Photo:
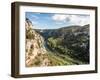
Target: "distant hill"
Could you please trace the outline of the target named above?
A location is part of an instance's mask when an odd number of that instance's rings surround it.
[[[81,33],[85,33],[89,35],[89,24],[82,26],[78,26],[76,25],[64,27],[56,29],[35,29],[36,31],[46,38],[51,37],[63,37],[64,39],[64,35],[71,34],[76,34],[74,35]]]

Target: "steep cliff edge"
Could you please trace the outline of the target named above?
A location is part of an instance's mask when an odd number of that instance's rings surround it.
[[[48,65],[45,63],[49,61],[48,58],[45,58],[47,50],[46,52],[46,50],[44,44],[44,38],[33,29],[34,27],[30,21],[31,20],[26,19],[25,25],[26,31],[26,59],[25,57],[26,61],[26,67],[29,67],[35,65],[33,66],[37,65],[35,66],[40,65],[38,66]]]

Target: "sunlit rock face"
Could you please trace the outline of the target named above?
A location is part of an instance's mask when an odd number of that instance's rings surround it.
[[[42,55],[46,54],[46,50],[44,46],[44,41],[43,37],[34,30],[34,27],[31,22],[27,19],[26,20],[25,24],[26,32],[26,55],[25,53],[26,57],[25,60],[26,58],[26,67],[30,67],[35,65],[36,61],[35,61],[37,57],[38,57]],[[38,65],[42,66],[41,65],[43,64],[44,66],[44,63],[42,63]]]

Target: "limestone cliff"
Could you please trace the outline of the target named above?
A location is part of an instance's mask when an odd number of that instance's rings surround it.
[[[42,56],[46,54],[46,50],[44,44],[44,38],[34,30],[34,27],[29,19],[26,19],[25,25],[26,31],[26,59],[25,57],[26,61],[26,67],[36,66],[35,65],[35,63],[38,67],[38,65],[42,66],[41,65],[43,66],[44,63],[40,63],[40,59],[41,59],[43,58],[38,56]],[[45,61],[46,60],[42,60],[41,62]]]

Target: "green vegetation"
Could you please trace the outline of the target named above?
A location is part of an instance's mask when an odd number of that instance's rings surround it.
[[[88,27],[87,24],[85,28],[85,26],[79,29],[80,28],[75,29],[71,28],[65,29],[67,28],[63,29],[63,28],[59,30],[59,34],[62,33],[62,35],[59,35],[55,37],[56,36],[48,37],[47,44],[52,51],[55,52],[59,53],[59,55],[61,54],[62,56],[62,54],[66,56],[68,56],[74,59],[75,60],[81,61],[81,62],[85,63],[89,63],[89,32],[86,31],[88,31]]]
[[[62,54],[66,56],[67,56],[67,55],[76,60],[76,59],[82,61],[84,63],[88,63],[89,61],[89,50],[88,52],[89,48],[89,38],[88,40],[86,36],[86,39],[85,36],[81,35],[83,36],[78,35],[80,36],[75,36],[77,37],[73,36],[75,37],[71,36],[69,37],[71,38],[65,37],[66,38],[61,40],[61,38],[54,38],[52,37],[48,38],[48,43],[47,43],[49,47],[50,48],[55,52],[61,53],[58,55]]]
[[[30,27],[30,29],[26,30],[26,39],[34,39],[34,36],[33,31]]]
[[[58,53],[54,52],[56,53],[49,52],[48,57],[49,58],[51,62],[51,66],[56,65],[56,66],[59,65],[59,66],[66,65],[74,65],[72,64],[76,65],[84,63],[83,62],[76,60],[75,60],[71,58],[69,57],[71,56],[66,55],[66,56],[62,54],[62,55]]]

